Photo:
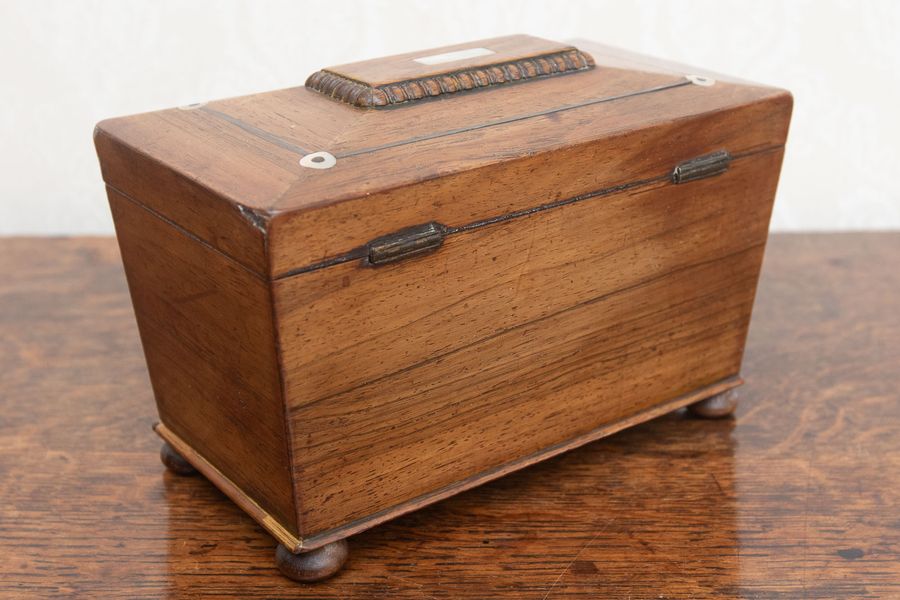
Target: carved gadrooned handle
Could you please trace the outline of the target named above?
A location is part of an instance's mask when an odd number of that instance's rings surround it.
[[[595,63],[590,55],[574,47],[527,36],[512,36],[474,43],[460,49],[440,49],[426,53],[403,55],[324,69],[312,74],[306,82],[306,87],[338,101],[362,108],[381,108],[410,103],[439,96],[591,69]]]

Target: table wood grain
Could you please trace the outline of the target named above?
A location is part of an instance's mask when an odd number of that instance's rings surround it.
[[[115,241],[107,238],[40,239],[8,238],[0,242],[0,597],[149,598],[568,598],[899,598],[900,589],[900,233],[777,235],[770,238],[744,363],[740,405],[734,420],[703,421],[676,412],[352,537],[350,562],[334,579],[307,587],[282,578],[273,564],[274,541],[207,481],[167,474],[158,459],[159,440],[151,431],[155,409]]]

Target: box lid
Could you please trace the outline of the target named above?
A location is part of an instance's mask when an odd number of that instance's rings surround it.
[[[734,157],[783,145],[792,103],[785,91],[711,74],[587,42],[568,44],[516,35],[327,68],[310,75],[305,86],[107,120],[98,124],[94,137],[106,183],[202,243],[210,245],[264,278],[278,278],[370,256],[373,240],[384,246],[396,242],[395,234],[423,250],[438,237],[500,219],[515,218],[555,204],[648,181],[665,180],[679,162],[724,149]]]

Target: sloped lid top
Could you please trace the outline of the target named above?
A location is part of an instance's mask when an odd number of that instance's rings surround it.
[[[526,36],[511,36],[328,68],[311,75],[305,86],[104,121],[96,129],[95,140],[107,184],[264,277],[281,277],[404,227],[434,221],[457,226],[477,218],[538,205],[549,200],[549,187],[530,196],[528,178],[546,178],[556,194],[608,183],[625,183],[656,167],[653,148],[618,148],[621,157],[582,177],[535,172],[533,160],[541,155],[658,125],[778,97],[790,98],[779,90],[722,78],[685,78],[693,70],[586,42],[573,46]],[[719,137],[742,136],[730,150],[784,140],[786,119],[769,127],[721,130]],[[679,150],[685,159],[708,150],[709,139],[682,140]],[[488,180],[480,169],[499,163],[512,163],[506,181]]]

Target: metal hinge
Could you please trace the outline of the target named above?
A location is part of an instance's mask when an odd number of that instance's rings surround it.
[[[442,245],[446,232],[446,226],[436,222],[432,222],[412,227],[372,240],[366,245],[369,264],[377,265],[389,263],[438,248]]]
[[[731,155],[727,151],[724,150],[694,158],[678,164],[674,169],[672,173],[672,181],[677,184],[721,174],[727,170],[732,159]]]

